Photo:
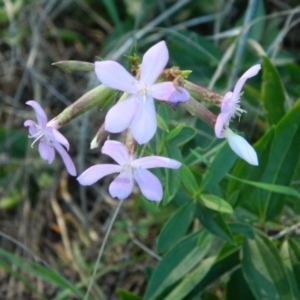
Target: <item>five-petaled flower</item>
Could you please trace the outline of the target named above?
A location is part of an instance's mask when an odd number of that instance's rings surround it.
[[[47,123],[48,120],[46,115],[40,104],[35,101],[31,100],[26,102],[26,104],[31,106],[35,111],[37,119],[37,123],[31,120],[26,120],[23,125],[29,127],[30,138],[34,138],[31,148],[39,140],[39,146],[38,148],[41,158],[49,162],[49,164],[52,163],[55,157],[55,148],[61,156],[63,160],[67,170],[71,175],[76,176],[76,169],[73,162],[65,149],[69,150],[69,143],[65,137],[57,130],[58,126],[57,122],[52,120]]]
[[[117,141],[107,140],[102,148],[101,152],[113,158],[118,164],[101,164],[90,167],[77,178],[80,184],[85,185],[91,185],[103,177],[110,174],[119,173],[119,174],[112,182],[109,187],[109,192],[112,197],[116,197],[122,200],[128,197],[132,192],[134,185],[134,181],[136,181],[143,195],[148,199],[154,201],[161,201],[163,194],[162,186],[158,178],[146,169],[161,167],[174,169],[178,169],[181,165],[181,163],[175,160],[164,157],[156,156],[149,156],[136,159],[134,155],[129,155],[125,145],[122,143]]]
[[[100,82],[111,88],[123,91],[130,94],[130,96],[119,102],[108,111],[105,120],[105,130],[114,133],[120,132],[131,126],[131,131],[132,135],[139,144],[147,143],[154,135],[157,128],[157,124],[154,101],[153,98],[174,103],[183,102],[187,101],[190,97],[189,93],[182,87],[175,88],[172,82],[167,82],[155,83],[161,73],[166,65],[169,57],[167,46],[163,40],[152,47],[144,54],[140,68],[139,81],[135,78],[122,66],[118,63],[113,61],[104,61],[95,63],[95,72]]]

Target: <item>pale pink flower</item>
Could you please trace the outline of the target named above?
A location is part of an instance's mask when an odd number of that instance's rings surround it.
[[[117,141],[107,140],[102,148],[101,152],[113,158],[118,164],[100,164],[90,167],[77,178],[80,184],[85,185],[91,185],[105,176],[114,173],[120,173],[112,182],[109,187],[109,192],[111,196],[122,200],[128,197],[132,192],[134,185],[134,181],[136,181],[143,195],[148,199],[154,201],[161,201],[163,194],[162,186],[157,177],[146,169],[160,167],[178,169],[181,165],[181,163],[175,160],[164,157],[156,156],[150,156],[136,159],[134,155],[129,155],[125,145],[122,143]]]
[[[55,157],[55,149],[60,154],[63,160],[67,170],[69,174],[75,176],[76,174],[76,169],[70,157],[65,149],[69,150],[69,143],[67,140],[57,129],[59,126],[55,121],[51,121],[47,123],[48,120],[46,115],[40,104],[32,100],[25,103],[31,106],[35,111],[37,119],[37,123],[31,120],[27,120],[24,122],[24,126],[28,126],[30,135],[29,138],[34,138],[31,148],[39,140],[39,144],[38,148],[41,158],[47,161],[49,164],[53,162]]]
[[[254,76],[258,73],[261,68],[261,64],[258,64],[253,66],[244,73],[235,86],[233,92],[230,91],[226,93],[222,101],[221,108],[221,113],[218,115],[215,126],[215,133],[217,138],[224,138],[223,129],[228,126],[231,119],[236,115],[240,117],[242,113],[246,112],[245,110],[241,109],[239,104],[240,102],[240,97],[242,88],[246,81],[248,79]]]
[[[130,96],[118,103],[109,110],[105,119],[105,130],[114,133],[120,132],[131,126],[131,131],[132,135],[139,144],[147,143],[155,134],[157,127],[156,113],[155,111],[154,98],[159,100],[168,101],[172,103],[185,102],[191,97],[185,88],[179,86],[180,92],[175,88],[172,82],[155,83],[157,79],[164,69],[168,61],[168,50],[163,40],[152,47],[144,54],[140,70],[140,79],[138,80],[129,73],[125,68],[115,61],[103,61],[95,63],[95,72],[100,82],[109,87],[115,89],[128,93]]]
[[[232,132],[229,127],[225,127],[227,128],[223,131],[224,136],[227,140],[229,144],[229,145],[234,152],[243,159],[250,164],[253,165],[257,166],[258,164],[258,160],[257,155],[253,147],[242,137]]]

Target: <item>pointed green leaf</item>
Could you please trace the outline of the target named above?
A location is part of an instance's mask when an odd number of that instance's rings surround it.
[[[118,289],[117,292],[117,294],[120,300],[142,300],[142,298],[136,295],[129,291],[122,289]]]
[[[161,253],[167,250],[176,243],[179,238],[183,236],[190,225],[194,215],[195,205],[191,200],[183,206],[174,213],[165,224],[162,229],[158,237],[157,244],[157,252]]]
[[[300,248],[300,244],[293,240],[285,240],[281,248],[281,256],[284,264],[287,270],[288,277],[292,288],[295,299],[300,299]]]
[[[228,145],[229,144],[225,143],[224,144],[219,150],[214,159],[208,168],[207,172],[206,172],[201,184],[201,188],[200,186],[201,191],[206,190],[207,190],[211,187],[218,184],[220,181],[229,171],[231,169],[237,158],[237,157]]]
[[[270,184],[282,186],[290,186],[295,172],[295,167],[298,165],[300,156],[295,153],[300,153],[300,124],[299,120],[300,110],[300,101],[298,101],[290,112],[284,116],[280,122],[275,127],[271,128],[255,146],[259,158],[260,164],[258,167],[250,166],[243,162],[238,163],[232,174],[236,177],[251,181],[258,182],[262,184]],[[270,191],[270,185],[268,190],[254,187],[244,183],[234,181],[230,181],[227,196],[230,200],[230,195],[239,189],[239,196],[237,204],[247,200],[249,207],[259,218],[262,224],[269,219],[273,218],[279,214],[285,202],[285,195]],[[281,192],[284,190],[280,188]]]
[[[196,197],[195,196],[200,193],[199,186],[195,177],[191,170],[184,164],[181,167],[181,181],[184,187],[192,197]]]
[[[242,269],[246,280],[253,294],[257,300],[268,300],[272,299],[289,300],[294,300],[291,287],[281,258],[277,249],[266,235],[259,231],[255,231],[255,239],[245,238],[243,247]]]
[[[185,277],[183,279],[172,291],[170,294],[163,299],[165,300],[182,299],[194,289],[210,270],[214,263],[215,263],[217,256],[212,256],[208,258],[207,258],[200,263],[199,266],[190,273]]]
[[[167,292],[169,287],[176,283],[195,267],[204,257],[210,249],[213,237],[212,235],[205,230],[202,230],[187,237],[180,242],[167,253],[165,257],[161,260],[154,270],[151,276],[144,298],[146,300],[157,300],[164,299],[163,293]],[[198,243],[199,236],[203,238],[203,244]]]
[[[178,146],[184,145],[186,143],[190,140],[196,135],[196,131],[194,128],[184,125],[180,125],[178,126],[168,133],[167,137],[167,141],[177,145]]]
[[[204,207],[199,204],[197,204],[196,209],[196,215],[199,220],[204,227],[211,232],[216,235],[221,237],[227,241],[231,243],[235,244],[235,241],[233,236],[227,224],[220,213],[211,210]]]
[[[242,300],[240,299],[247,300],[256,300],[251,292],[240,268],[239,268],[231,274],[229,281],[227,285],[226,294],[226,300]]]
[[[285,114],[284,103],[285,105],[285,90],[277,70],[268,57],[263,57],[263,77],[262,92],[262,96],[264,103],[265,108],[268,114],[267,113],[268,120],[270,125],[277,124]]]
[[[158,128],[166,132],[169,132],[168,126],[164,119],[158,114],[156,112],[157,122]]]
[[[201,194],[199,200],[201,204],[210,209],[217,211],[221,213],[232,213],[233,211],[233,210],[230,204],[224,200],[214,195],[206,194]]]
[[[165,205],[169,203],[174,197],[178,191],[179,187],[180,187],[181,169],[173,169],[165,168],[166,180],[166,182],[164,188],[164,193],[163,204]],[[178,161],[183,161],[182,156],[180,151],[178,147],[171,144],[167,144],[165,150],[165,156],[174,159]]]
[[[234,246],[230,244],[226,243],[221,249],[221,251],[218,256],[216,261],[211,268],[207,274],[194,288],[184,299],[192,299],[193,296],[197,295],[206,288],[212,285],[212,284],[220,279],[220,276],[229,272],[236,267],[240,263],[239,256],[239,250],[240,246]]]
[[[280,185],[270,184],[252,181],[248,180],[244,180],[230,175],[228,175],[228,177],[241,182],[254,186],[258,188],[273,192],[286,195],[292,196],[298,198],[300,198],[300,193],[299,193],[294,189],[290,187]]]
[[[75,286],[75,285],[59,274],[54,271],[47,268],[37,263],[31,261],[27,259],[10,253],[0,248],[0,260],[3,258],[7,259],[13,265],[15,265],[27,272],[49,283],[61,288],[68,290],[76,295],[82,297],[84,293]]]

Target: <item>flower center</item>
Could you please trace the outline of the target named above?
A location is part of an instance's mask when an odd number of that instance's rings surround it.
[[[240,101],[238,97],[237,101],[231,101],[230,104],[230,119],[235,118],[233,117],[238,116],[239,118],[239,122],[240,120],[240,118],[243,113],[247,113],[247,111],[242,109],[239,104]]]
[[[146,102],[148,94],[148,87],[146,85],[142,84],[141,83],[138,93],[142,95],[142,98],[143,102]]]
[[[34,144],[38,141],[42,140],[46,142],[49,146],[52,146],[53,143],[52,142],[46,134],[44,130],[39,126],[36,126],[37,131],[38,130],[35,134],[27,136],[30,138],[33,138],[34,140],[31,145],[31,148],[33,148]]]
[[[125,164],[127,165],[123,165],[121,170],[120,173],[124,173],[128,172],[132,173],[132,169],[133,169],[131,165],[129,164]]]

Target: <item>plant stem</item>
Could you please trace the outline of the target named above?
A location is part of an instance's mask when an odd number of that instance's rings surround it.
[[[84,298],[84,300],[87,300],[94,282],[97,271],[103,254],[107,241],[111,231],[113,225],[121,207],[123,200],[120,200],[117,206],[110,222],[102,244],[100,249],[94,269],[86,294]]]

